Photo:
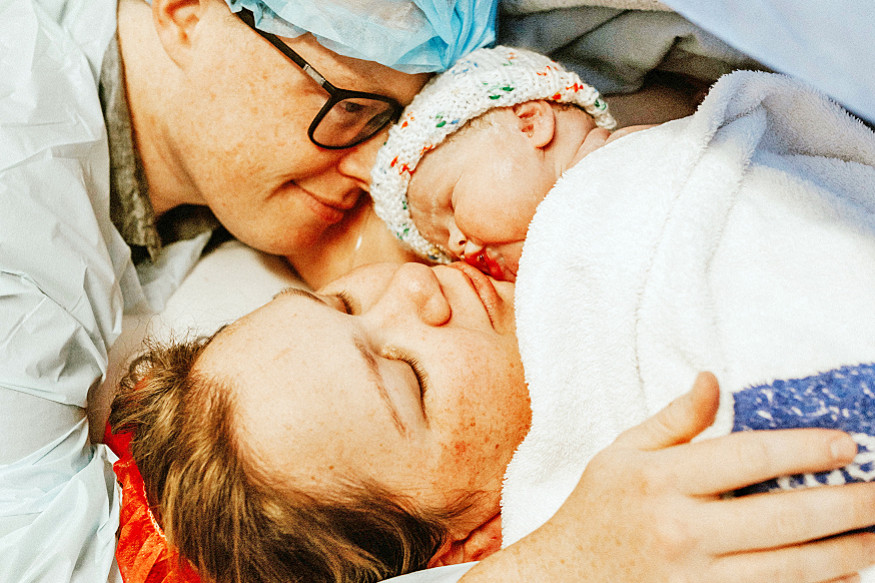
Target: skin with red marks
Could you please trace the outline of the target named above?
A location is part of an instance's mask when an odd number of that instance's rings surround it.
[[[303,476],[314,476],[317,487],[329,488],[352,476],[374,479],[392,491],[437,508],[446,508],[461,497],[476,495],[475,502],[460,520],[460,525],[477,526],[498,514],[503,473],[530,422],[529,402],[516,343],[512,284],[493,281],[470,267],[380,264],[362,268],[321,290],[316,299],[288,292],[221,332],[207,348],[198,365],[199,371],[232,381],[243,439],[272,472],[298,483]],[[422,389],[408,358],[415,358],[424,381]],[[335,295],[342,292],[354,313]]]

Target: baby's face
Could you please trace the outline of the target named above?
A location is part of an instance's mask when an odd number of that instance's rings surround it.
[[[417,228],[426,239],[447,251],[456,259],[462,259],[499,280],[515,281],[524,239],[530,222],[538,205],[559,177],[555,168],[545,162],[539,151],[528,145],[520,131],[511,131],[511,125],[500,123],[489,127],[469,130],[437,148],[422,159],[410,181],[408,199],[411,216]]]

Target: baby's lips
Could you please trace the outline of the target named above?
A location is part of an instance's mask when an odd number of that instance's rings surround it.
[[[488,274],[497,280],[504,281],[514,281],[507,276],[502,266],[484,249],[473,255],[464,257],[465,262],[483,272]]]

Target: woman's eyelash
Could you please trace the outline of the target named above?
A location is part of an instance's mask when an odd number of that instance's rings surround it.
[[[346,291],[341,291],[335,294],[336,297],[340,302],[342,306],[345,313],[349,315],[354,315],[355,311],[354,311],[352,299]]]
[[[418,359],[409,355],[399,355],[398,358],[410,366],[415,376],[420,389],[420,395],[422,398],[428,389],[428,379],[427,374]]]
[[[417,358],[406,352],[395,347],[390,347],[386,346],[381,352],[380,357],[402,362],[410,367],[418,386],[420,397],[420,404],[427,424],[428,418],[425,412],[424,396],[429,390],[429,378],[424,366],[420,362]]]

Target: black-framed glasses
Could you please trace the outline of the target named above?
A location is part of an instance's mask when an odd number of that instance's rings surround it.
[[[311,141],[318,146],[327,149],[343,149],[352,147],[367,140],[400,117],[403,106],[393,98],[383,95],[338,88],[328,81],[305,60],[277,36],[256,28],[253,13],[243,8],[238,14],[241,20],[298,66],[323,89],[328,93],[329,97],[309,126],[308,135]]]

